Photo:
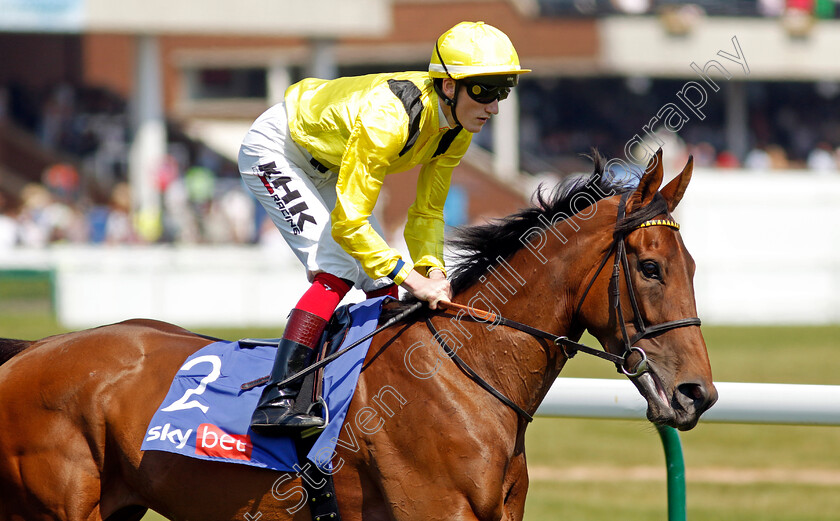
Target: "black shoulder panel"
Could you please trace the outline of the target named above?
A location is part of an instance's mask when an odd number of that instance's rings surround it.
[[[441,138],[437,148],[433,156],[433,158],[445,153],[448,149],[456,137],[462,129],[462,126],[457,126],[446,131]]]
[[[420,89],[413,83],[407,80],[399,80],[389,79],[388,83],[391,90],[403,104],[409,119],[408,138],[404,147],[400,152],[400,156],[404,155],[415,143],[419,134],[421,115],[424,107],[422,102]]]

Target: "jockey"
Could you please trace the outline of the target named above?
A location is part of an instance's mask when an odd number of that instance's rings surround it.
[[[325,424],[321,417],[291,413],[301,382],[280,390],[276,384],[307,367],[328,320],[343,297],[355,285],[371,298],[384,295],[398,296],[397,284],[436,310],[438,302],[452,298],[443,260],[443,210],[453,170],[467,150],[473,133],[479,132],[527,69],[521,69],[516,51],[505,33],[483,22],[462,22],[444,33],[434,45],[428,72],[407,72],[338,78],[334,80],[304,79],[286,90],[284,101],[270,108],[255,121],[242,143],[238,161],[241,175],[305,268],[311,285],[291,312],[277,352],[270,383],[266,387],[252,418],[251,428],[265,434],[282,434]],[[404,236],[413,263],[387,244],[373,212],[385,176],[409,170],[421,164],[415,201],[408,212]]]

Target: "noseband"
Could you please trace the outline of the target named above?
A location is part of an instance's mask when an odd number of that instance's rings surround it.
[[[658,215],[668,215],[667,203],[658,192],[652,202],[630,216],[626,217],[626,202],[630,192],[623,194],[620,200],[612,244],[588,284],[576,308],[574,317],[579,317],[581,308],[591,288],[611,257],[613,258],[613,271],[610,283],[611,301],[622,336],[625,351],[619,355],[596,349],[571,340],[564,336],[558,336],[522,323],[489,313],[495,318],[492,323],[513,328],[539,338],[545,339],[560,347],[568,360],[572,358],[580,351],[613,362],[620,372],[631,378],[636,378],[649,371],[648,359],[644,350],[634,344],[640,340],[674,329],[690,326],[700,326],[702,321],[698,317],[685,318],[652,325],[645,324],[639,307],[630,272],[625,240],[633,231],[652,226],[664,226],[679,230],[679,224],[671,219],[652,219]],[[462,370],[473,380],[529,422],[533,417],[476,374],[447,344],[427,316],[426,324],[440,345]],[[633,313],[633,323],[636,333],[630,338],[626,327],[621,299],[621,274],[623,266],[626,285]],[[641,357],[631,371],[626,368],[629,357],[635,352]]]

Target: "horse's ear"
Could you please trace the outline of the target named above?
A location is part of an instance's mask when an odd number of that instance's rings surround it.
[[[626,204],[626,214],[628,215],[636,209],[643,207],[650,203],[656,194],[663,180],[662,149],[660,148],[649,162],[636,190],[629,198]]]
[[[669,212],[673,211],[682,199],[693,173],[693,156],[689,156],[688,160],[682,172],[672,180],[661,190],[661,194],[667,202]]]

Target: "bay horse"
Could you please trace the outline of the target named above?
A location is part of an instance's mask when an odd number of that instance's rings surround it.
[[[660,150],[634,185],[605,176],[602,159],[595,157],[595,172],[537,199],[537,205],[497,222],[469,228],[455,244],[462,258],[452,276],[454,302],[493,311],[499,320],[480,319],[464,312],[423,310],[376,335],[371,346],[332,461],[340,513],[344,520],[522,520],[528,481],[523,437],[529,420],[576,346],[584,330],[590,331],[621,371],[631,378],[647,401],[649,421],[689,430],[717,398],[706,349],[696,313],[692,279],[695,266],[670,215],[685,193],[692,171],[691,160],[676,178],[659,191],[663,176]],[[310,519],[299,475],[233,464],[209,462],[163,452],[139,450],[150,420],[186,357],[212,341],[171,324],[150,320],[131,321],[30,341],[4,340],[0,350],[0,520],[139,520],[149,507],[173,520]],[[455,354],[486,384],[468,379]]]

